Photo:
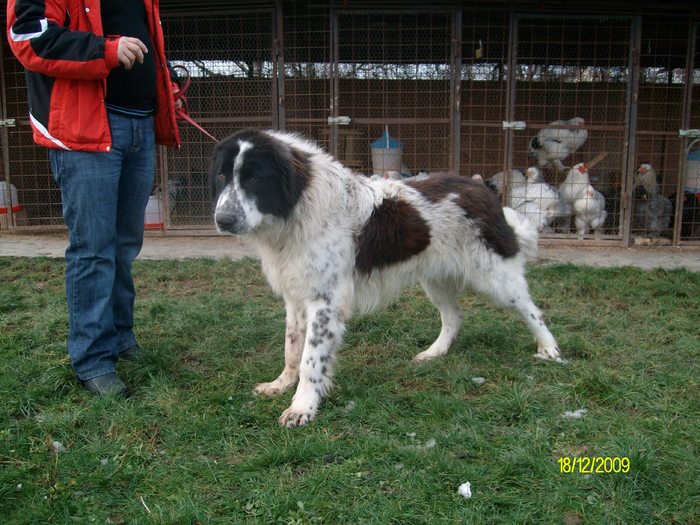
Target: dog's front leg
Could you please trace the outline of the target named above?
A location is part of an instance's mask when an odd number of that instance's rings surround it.
[[[299,378],[299,366],[303,350],[306,331],[306,311],[297,304],[288,300],[285,302],[286,312],[285,355],[285,366],[278,378],[271,382],[257,384],[253,390],[254,394],[273,397],[285,392],[294,386],[297,382]]]
[[[315,418],[322,396],[330,387],[332,383],[332,375],[336,352],[341,343],[344,330],[344,324],[341,308],[337,306],[331,298],[327,298],[309,304],[307,326],[304,346],[299,369],[299,383],[291,405],[280,417],[280,423],[290,428],[301,426]]]

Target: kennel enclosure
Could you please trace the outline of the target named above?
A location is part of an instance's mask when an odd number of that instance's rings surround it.
[[[435,2],[428,7],[412,2],[209,1],[197,3],[161,0],[161,12],[169,60],[188,69],[192,81],[187,95],[191,116],[218,139],[245,127],[282,129],[297,132],[318,143],[359,174],[372,174],[371,144],[387,130],[403,144],[401,173],[414,176],[421,172],[451,172],[467,177],[477,173],[485,178],[538,164],[529,147],[534,136],[554,122],[582,118],[588,137],[585,144],[562,160],[566,166],[587,162],[603,152],[605,157],[590,169],[590,184],[604,196],[607,218],[601,231],[580,236],[565,228],[549,228],[540,236],[549,242],[573,244],[691,244],[700,242],[700,211],[692,172],[700,166],[700,63],[699,8],[691,2],[620,1],[606,2],[490,2],[488,8],[473,2]],[[23,69],[2,40],[1,54],[0,179],[15,187],[23,212],[17,214],[10,205],[0,228],[12,231],[44,231],[62,227],[60,195],[51,178],[46,151],[31,142]],[[208,160],[214,143],[192,126],[181,123],[182,149],[159,150],[156,182],[163,218],[157,231],[166,234],[213,233],[213,221],[207,181]],[[657,182],[654,195],[640,190],[638,167],[652,165]],[[558,186],[567,172],[546,164],[542,169],[547,184]],[[650,221],[661,213],[668,215],[667,225]]]

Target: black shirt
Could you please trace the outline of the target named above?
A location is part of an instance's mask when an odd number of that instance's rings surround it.
[[[149,51],[145,54],[143,63],[135,62],[130,70],[125,70],[122,65],[112,70],[107,78],[107,86],[106,101],[108,109],[131,116],[147,116],[154,112],[156,95],[155,76],[154,51],[148,30],[144,0],[101,0],[101,13],[104,36],[114,35],[136,37],[144,43]]]

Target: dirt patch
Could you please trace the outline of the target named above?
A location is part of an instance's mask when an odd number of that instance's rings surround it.
[[[600,267],[628,266],[646,269],[661,268],[671,269],[684,268],[700,273],[700,247],[632,247],[628,248],[614,247],[562,247],[542,246],[540,250],[539,264],[567,263]],[[243,240],[227,235],[209,235],[207,236],[147,236],[139,258],[146,260],[181,259],[192,258],[228,258],[236,260],[246,257],[255,257],[255,250]],[[0,256],[63,258],[67,244],[66,235],[53,233],[45,235],[24,235],[6,234],[0,235]]]
[[[601,267],[631,266],[646,269],[663,268],[667,269],[686,268],[692,271],[700,272],[700,247],[675,247],[669,246],[664,248],[654,247],[604,247],[541,247],[538,264],[567,263],[590,266]]]

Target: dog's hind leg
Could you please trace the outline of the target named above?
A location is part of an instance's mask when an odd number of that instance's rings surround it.
[[[301,426],[314,419],[319,407],[322,396],[331,387],[333,368],[337,349],[341,343],[345,328],[342,309],[336,299],[325,293],[323,298],[309,304],[307,315],[308,319],[305,340],[299,368],[299,383],[291,405],[280,417],[279,423],[290,428]]]
[[[509,308],[518,312],[523,318],[534,336],[538,346],[538,353],[534,356],[547,360],[560,360],[560,351],[555,339],[544,322],[543,314],[532,301],[529,294],[527,282],[524,276],[524,268],[516,268],[505,266],[514,262],[506,262],[493,266],[488,277],[481,279],[474,279],[471,283],[475,290],[488,297],[498,306]]]
[[[459,298],[460,288],[454,284],[448,284],[440,282],[430,281],[432,282],[421,282],[421,285],[425,291],[427,296],[440,312],[442,326],[440,334],[434,343],[426,350],[414,356],[413,361],[420,362],[429,360],[447,353],[458,333],[461,325],[461,313],[459,303]]]
[[[271,382],[257,384],[253,390],[254,394],[272,397],[279,395],[293,387],[297,382],[299,378],[299,365],[304,345],[306,330],[306,312],[301,308],[287,300],[286,308],[285,359],[285,365],[283,370],[279,377]]]

